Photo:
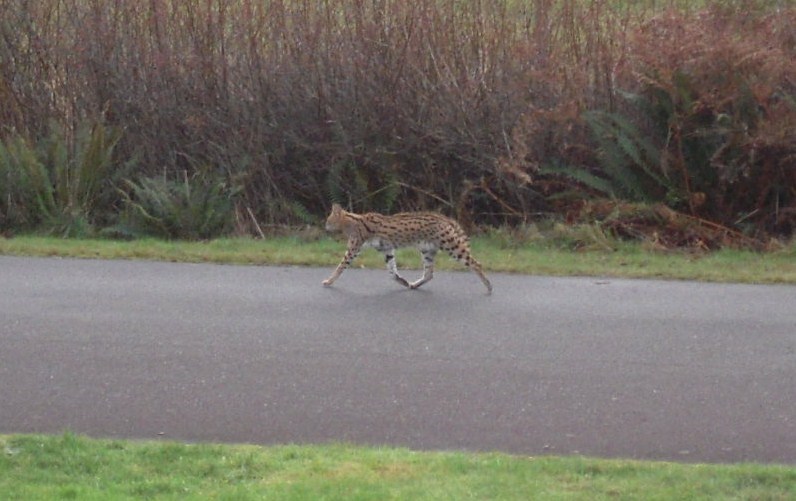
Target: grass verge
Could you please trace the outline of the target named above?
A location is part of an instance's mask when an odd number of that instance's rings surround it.
[[[0,492],[9,499],[239,499],[576,499],[793,499],[796,495],[796,468],[776,465],[694,465],[658,462],[548,457],[520,457],[494,453],[415,452],[403,449],[354,447],[346,445],[261,447],[246,445],[187,444],[89,439],[68,433],[60,436],[0,435]]]
[[[618,242],[585,250],[570,250],[566,244],[535,241],[520,243],[497,234],[473,238],[473,252],[488,271],[547,275],[679,279],[751,283],[796,283],[796,244],[775,252],[759,253],[750,251],[724,250],[709,253],[665,252],[645,250],[642,244]],[[0,254],[113,259],[134,259],[264,265],[296,265],[334,267],[344,254],[345,243],[331,239],[294,235],[257,240],[246,238],[222,239],[205,242],[183,242],[146,239],[129,241],[64,239],[32,236],[0,238]],[[383,268],[383,256],[369,249],[356,259],[354,266]],[[401,268],[417,268],[420,264],[419,253],[410,249],[403,249],[396,255]],[[438,269],[461,269],[460,265],[447,258],[438,258]]]

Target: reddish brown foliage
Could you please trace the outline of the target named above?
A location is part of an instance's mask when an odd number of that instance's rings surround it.
[[[692,16],[672,11],[656,17],[641,26],[632,36],[627,60],[619,72],[626,88],[635,89],[661,104],[662,96],[671,108],[667,118],[662,170],[675,178],[685,193],[684,210],[729,226],[756,223],[757,230],[790,233],[796,226],[796,64],[796,9],[783,9],[762,13],[747,5],[745,10],[715,7]]]
[[[474,215],[477,222],[516,222],[568,209],[557,195],[582,185],[561,177],[539,175],[538,168],[555,161],[601,175],[600,156],[581,117],[584,110],[602,109],[627,115],[664,150],[661,172],[675,180],[683,195],[673,208],[726,225],[753,225],[752,231],[789,233],[794,227],[794,129],[795,8],[773,10],[776,2],[756,2],[761,8],[654,11],[636,6],[616,7],[613,2],[559,0],[458,2],[445,0],[390,0],[319,2],[313,0],[225,1],[154,0],[135,2],[0,0],[0,136],[15,131],[32,138],[45,136],[51,119],[73,131],[82,120],[100,117],[126,131],[118,152],[140,158],[138,175],[179,174],[207,163],[245,187],[240,205],[251,208],[260,221],[291,222],[303,213],[323,215],[331,197],[360,209],[436,208]],[[656,100],[672,98],[671,122],[664,127],[617,96],[620,88]],[[725,116],[747,128],[701,135],[709,124],[722,124]],[[706,158],[691,158],[698,142],[713,141]],[[681,99],[682,77],[687,81],[688,100]]]

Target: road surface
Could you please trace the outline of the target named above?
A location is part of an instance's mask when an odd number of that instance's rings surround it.
[[[382,270],[349,270],[329,289],[319,285],[332,268],[263,267],[7,257],[0,257],[0,433],[57,433],[68,430],[93,436],[272,444],[339,442],[431,449],[497,451],[528,455],[550,454],[716,462],[750,461],[796,463],[796,287],[583,278],[559,278],[490,274],[496,292],[488,297],[474,273],[441,271],[419,291],[404,290]]]

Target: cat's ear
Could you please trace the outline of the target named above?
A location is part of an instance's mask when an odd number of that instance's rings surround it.
[[[331,210],[333,214],[342,212],[343,210],[341,205],[337,203],[333,203],[332,208],[332,210]]]

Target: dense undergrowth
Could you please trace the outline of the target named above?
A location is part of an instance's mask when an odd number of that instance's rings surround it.
[[[449,0],[252,1],[239,0],[116,2],[0,0],[0,232],[42,231],[65,235],[156,235],[174,238],[204,238],[233,233],[262,233],[276,225],[317,223],[333,200],[359,211],[442,210],[469,225],[517,225],[543,218],[599,224],[604,231],[665,246],[764,248],[771,239],[791,236],[796,221],[796,6],[781,0],[683,2],[679,1],[559,0],[457,2]]]

